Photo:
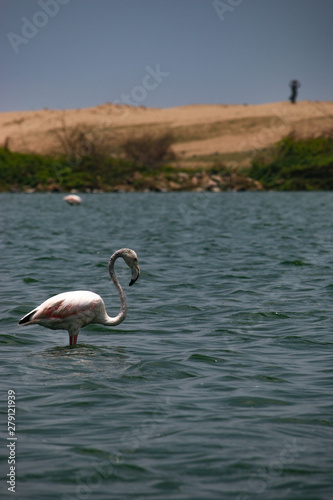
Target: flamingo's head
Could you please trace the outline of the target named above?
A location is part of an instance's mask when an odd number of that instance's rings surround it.
[[[129,249],[123,249],[122,252],[122,256],[127,265],[130,267],[132,275],[131,276],[131,280],[128,286],[132,286],[139,277],[140,275],[140,270],[136,253],[133,250]]]

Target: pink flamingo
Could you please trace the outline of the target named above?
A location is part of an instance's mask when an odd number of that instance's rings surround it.
[[[118,292],[120,299],[120,311],[116,317],[110,317],[106,312],[104,301],[99,295],[89,291],[74,291],[61,293],[50,298],[26,315],[19,321],[19,325],[37,324],[55,330],[67,330],[69,334],[69,345],[73,345],[77,343],[77,338],[81,328],[91,323],[97,323],[109,326],[115,326],[119,324],[126,318],[127,312],[127,301],[125,293],[119,282],[114,270],[114,265],[117,258],[122,257],[131,270],[131,279],[129,286],[135,283],[140,274],[140,270],[136,253],[130,249],[124,248],[115,252],[110,258],[108,267],[110,276]]]
[[[81,197],[77,195],[72,194],[65,197],[64,196],[64,201],[65,201],[71,205],[81,204],[82,202],[82,201]]]

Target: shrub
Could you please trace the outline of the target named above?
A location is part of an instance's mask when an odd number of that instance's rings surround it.
[[[88,157],[94,158],[95,162],[110,156],[112,152],[113,148],[110,131],[108,127],[102,128],[94,128],[87,124],[82,123],[71,127],[66,125],[64,119],[61,126],[53,131],[58,143],[57,153],[66,156],[73,163],[79,163],[83,158]]]
[[[253,178],[262,182],[265,188],[283,190],[329,190],[333,189],[333,137],[331,133],[321,137],[298,138],[294,135],[289,136],[280,141],[275,147],[263,153],[259,153],[253,160],[250,174]]]
[[[54,175],[54,171],[52,167],[52,160],[48,157],[44,157],[40,155],[28,154],[14,153],[2,148],[0,150],[0,190],[6,190],[13,186],[22,187],[24,186],[35,187],[39,184],[46,184],[50,178]]]
[[[140,137],[132,137],[127,139],[123,144],[123,149],[126,159],[132,162],[136,165],[144,165],[150,167],[157,167],[175,159],[175,155],[171,148],[174,141],[173,135],[170,133],[166,133],[157,137],[149,134],[145,134]]]
[[[152,168],[142,165],[136,166],[132,163],[120,158],[106,158],[102,161],[98,161],[90,156],[83,156],[77,164],[68,164],[68,158],[60,156],[54,158],[47,156],[10,152],[0,147],[0,191],[7,191],[11,189],[23,190],[29,188],[40,190],[61,189],[65,190],[76,189],[99,189],[112,190],[116,185],[131,186],[140,189],[153,188],[156,171]],[[172,167],[165,166],[160,170],[165,176]]]

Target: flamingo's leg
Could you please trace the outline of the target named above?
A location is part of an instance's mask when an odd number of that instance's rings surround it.
[[[76,345],[77,341],[78,334],[74,335],[69,335],[69,345]]]

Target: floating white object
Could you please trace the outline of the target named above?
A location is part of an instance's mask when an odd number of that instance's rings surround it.
[[[64,196],[64,201],[65,201],[71,205],[81,204],[82,203],[82,199],[77,195],[72,194],[65,197]]]

